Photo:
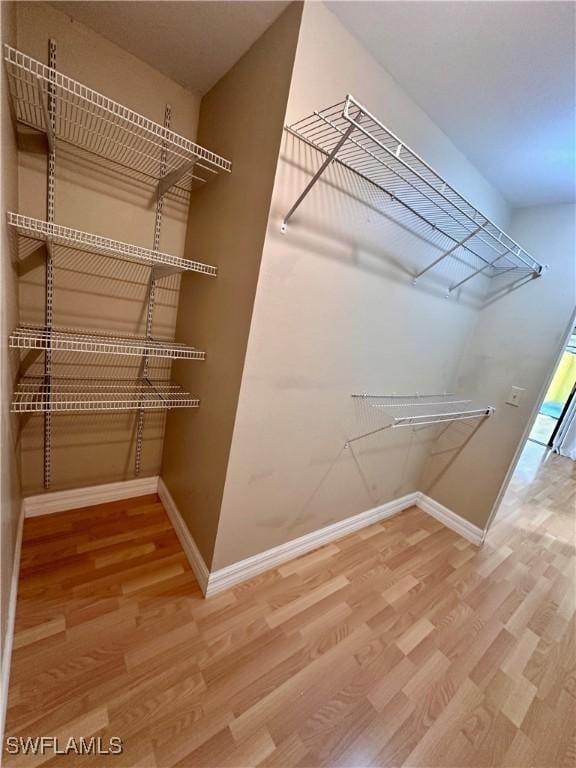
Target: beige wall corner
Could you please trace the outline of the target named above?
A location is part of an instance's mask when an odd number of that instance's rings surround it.
[[[2,234],[0,260],[0,479],[1,569],[0,658],[2,658],[6,631],[17,533],[21,502],[20,497],[19,425],[17,417],[10,413],[10,403],[18,364],[17,355],[7,347],[8,336],[18,322],[18,280],[14,250],[10,241],[5,224],[5,214],[7,210],[18,209],[18,174],[16,141],[8,99],[8,89],[4,67],[2,67],[1,108],[1,195],[0,216],[2,220]],[[1,42],[14,45],[16,36],[16,3],[2,2],[1,7]],[[1,669],[3,678],[7,670]]]
[[[255,294],[297,40],[302,6],[294,2],[202,100],[198,141],[233,161],[232,173],[192,196],[185,256],[219,266],[219,276],[213,280],[200,279],[192,274],[183,276],[176,332],[178,339],[207,351],[207,361],[196,366],[175,364],[174,376],[179,383],[201,398],[201,407],[197,412],[173,411],[168,416],[164,448],[162,476],[193,536],[206,563],[211,564]]]
[[[509,468],[542,396],[547,382],[561,351],[576,302],[576,205],[550,205],[516,210],[511,219],[510,234],[536,258],[550,267],[543,276],[487,305],[481,313],[475,331],[468,344],[459,371],[459,386],[478,400],[496,407],[496,415],[475,428],[464,429],[454,445],[454,435],[440,439],[426,465],[421,484],[424,492],[481,528],[485,527]],[[512,385],[525,389],[519,408],[505,403]]]
[[[391,430],[344,448],[346,438],[366,430],[364,416],[352,405],[351,392],[401,393],[453,391],[459,363],[479,316],[477,289],[471,286],[459,302],[445,300],[446,274],[440,271],[413,288],[410,277],[423,259],[430,261],[430,245],[396,219],[383,197],[338,166],[332,166],[291,219],[285,236],[279,230],[284,216],[324,158],[288,133],[284,132],[262,260],[212,570],[221,568],[420,489],[420,477],[435,435],[434,431]],[[305,4],[286,117],[287,125],[353,95],[500,224],[506,225],[509,213],[504,201],[462,154],[322,3]]]

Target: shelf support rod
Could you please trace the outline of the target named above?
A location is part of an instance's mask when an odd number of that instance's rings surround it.
[[[373,430],[354,437],[347,440],[345,444],[345,449],[352,443],[363,438],[376,434],[391,428],[394,424],[388,424]]]
[[[156,205],[153,245],[152,251],[159,253],[162,216],[165,192],[160,193],[160,184],[176,172],[161,178],[158,188],[158,194]],[[144,408],[140,407],[138,411],[135,464],[135,475],[139,476],[141,471],[145,412]],[[153,268],[150,275],[147,307],[146,334],[147,339],[152,338],[153,324],[153,316],[156,288],[156,276]],[[163,141],[161,150],[160,163],[160,176],[162,177],[166,169],[167,157],[167,145]],[[145,349],[142,361],[142,379],[148,382],[149,372],[148,350]],[[164,127],[169,129],[171,122],[171,106],[167,104],[165,108]]]
[[[290,209],[284,218],[281,228],[281,232],[284,233],[287,231],[287,225],[289,220],[329,165],[336,159],[336,155],[355,129],[356,125],[351,124],[346,130],[340,139],[324,161]]]
[[[479,409],[475,411],[450,413],[436,416],[414,416],[396,417],[392,426],[395,428],[410,426],[425,426],[482,418],[492,416],[496,410],[491,406],[483,409]]]
[[[193,169],[198,159],[198,156],[193,159],[186,162],[182,165],[164,176],[161,177],[157,186],[157,201],[160,201],[167,192],[173,186],[187,173]]]
[[[47,343],[44,358],[44,384],[43,388],[47,405],[43,421],[44,454],[43,459],[43,482],[45,490],[50,488],[51,482],[52,454],[52,416],[51,412],[52,374],[51,332],[53,320],[53,257],[50,239],[48,240],[45,270],[45,330],[47,334]],[[53,225],[55,217],[55,143],[53,139],[56,116],[56,106],[54,85],[56,61],[56,44],[53,39],[49,39],[48,46],[48,64],[50,68],[50,82],[48,86],[48,104],[45,103],[41,89],[38,82],[41,103],[46,123],[49,148],[47,163],[47,222]]]
[[[414,285],[418,279],[454,252],[472,238],[483,228],[479,226],[475,230],[459,241],[447,251],[446,251],[430,264],[414,276],[413,281]]]
[[[512,252],[511,249],[507,249],[506,251],[491,262],[483,267],[479,268],[463,279],[449,288],[448,291],[449,294],[470,280],[477,275],[480,274],[490,267],[493,267],[500,259],[505,257],[507,254]]]
[[[425,426],[483,418],[491,416],[495,413],[494,407],[490,406],[476,411],[450,413],[437,415],[396,417],[392,423],[356,436],[347,440],[345,444],[346,449],[352,443],[356,441],[381,432],[391,428]]]

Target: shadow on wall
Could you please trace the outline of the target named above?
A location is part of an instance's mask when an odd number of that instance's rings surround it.
[[[434,439],[434,446],[429,452],[429,461],[427,465],[427,481],[422,488],[423,493],[432,494],[435,487],[477,433],[484,425],[486,420],[484,419],[475,424],[457,422],[440,429]]]
[[[134,471],[137,417],[135,412],[119,412],[92,414],[88,412],[69,414],[54,414],[52,420],[52,477],[54,486],[60,489],[88,486],[134,478]],[[43,420],[41,415],[27,414],[20,417],[21,424],[18,442],[23,460],[24,478],[32,492],[42,491],[43,455]],[[145,436],[142,461],[142,476],[154,475],[161,459],[163,437],[166,417],[164,412],[149,411],[145,415]],[[70,462],[70,454],[74,454],[74,461]]]
[[[63,178],[74,176],[73,182],[86,190],[96,191],[104,187],[108,195],[118,200],[122,200],[141,206],[143,200],[148,199],[147,209],[155,211],[157,179],[132,167],[91,152],[83,147],[58,142],[58,175]],[[24,166],[32,166],[40,160],[45,165],[49,147],[46,134],[17,122],[15,129],[17,148],[22,155],[19,159]],[[181,211],[182,221],[186,223],[190,193],[185,189],[173,185],[165,195],[165,201]]]
[[[483,425],[483,420],[474,424],[459,422],[454,422],[438,427],[415,427],[404,429],[404,441],[394,440],[390,433],[383,431],[366,436],[361,442],[345,443],[330,463],[308,500],[304,504],[294,523],[301,523],[305,518],[308,507],[336,468],[345,451],[349,452],[362,484],[374,507],[388,500],[389,491],[383,495],[378,495],[378,488],[374,481],[376,466],[390,466],[390,460],[401,452],[401,459],[397,467],[397,483],[392,492],[399,496],[406,482],[408,469],[417,452],[428,457],[429,461],[428,471],[431,475],[422,491],[426,493],[433,491],[435,485],[449,468]]]

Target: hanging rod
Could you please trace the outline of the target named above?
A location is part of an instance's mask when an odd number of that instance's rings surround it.
[[[442,392],[444,393],[432,394],[423,394],[419,393],[409,394],[384,394],[354,393],[350,396],[353,398],[389,400],[391,401],[398,400],[407,400],[407,399],[420,401],[431,398],[448,398],[455,397],[454,393],[450,393]]]
[[[471,400],[457,399],[454,394],[402,395],[388,395],[352,394],[352,398],[363,400],[367,409],[394,409],[390,414],[390,422],[386,424],[365,432],[347,440],[346,445],[364,438],[392,428],[425,426],[490,417],[495,413],[495,408],[491,406],[478,406],[473,404]]]
[[[470,253],[481,264],[477,268],[469,265],[471,272],[463,279],[451,285],[448,290],[449,294],[479,274],[495,277],[507,271],[538,278],[545,268],[514,240],[462,196],[430,166],[349,94],[345,100],[306,117],[286,127],[289,132],[326,156],[320,167],[287,213],[282,223],[282,232],[286,233],[289,221],[305,198],[333,161],[349,169],[388,195],[390,202],[399,204],[453,244],[431,263],[412,277],[415,281],[450,256],[456,256],[460,251]]]

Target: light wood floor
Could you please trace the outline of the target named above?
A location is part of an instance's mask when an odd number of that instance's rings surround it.
[[[157,497],[147,497],[26,521],[7,723],[7,735],[120,736],[125,744],[122,757],[8,758],[5,765],[94,765],[199,768],[365,766],[560,768],[575,765],[576,641],[574,630],[575,463],[552,455],[537,471],[539,446],[524,460],[486,545],[479,550],[415,508],[332,544],[205,602]]]

